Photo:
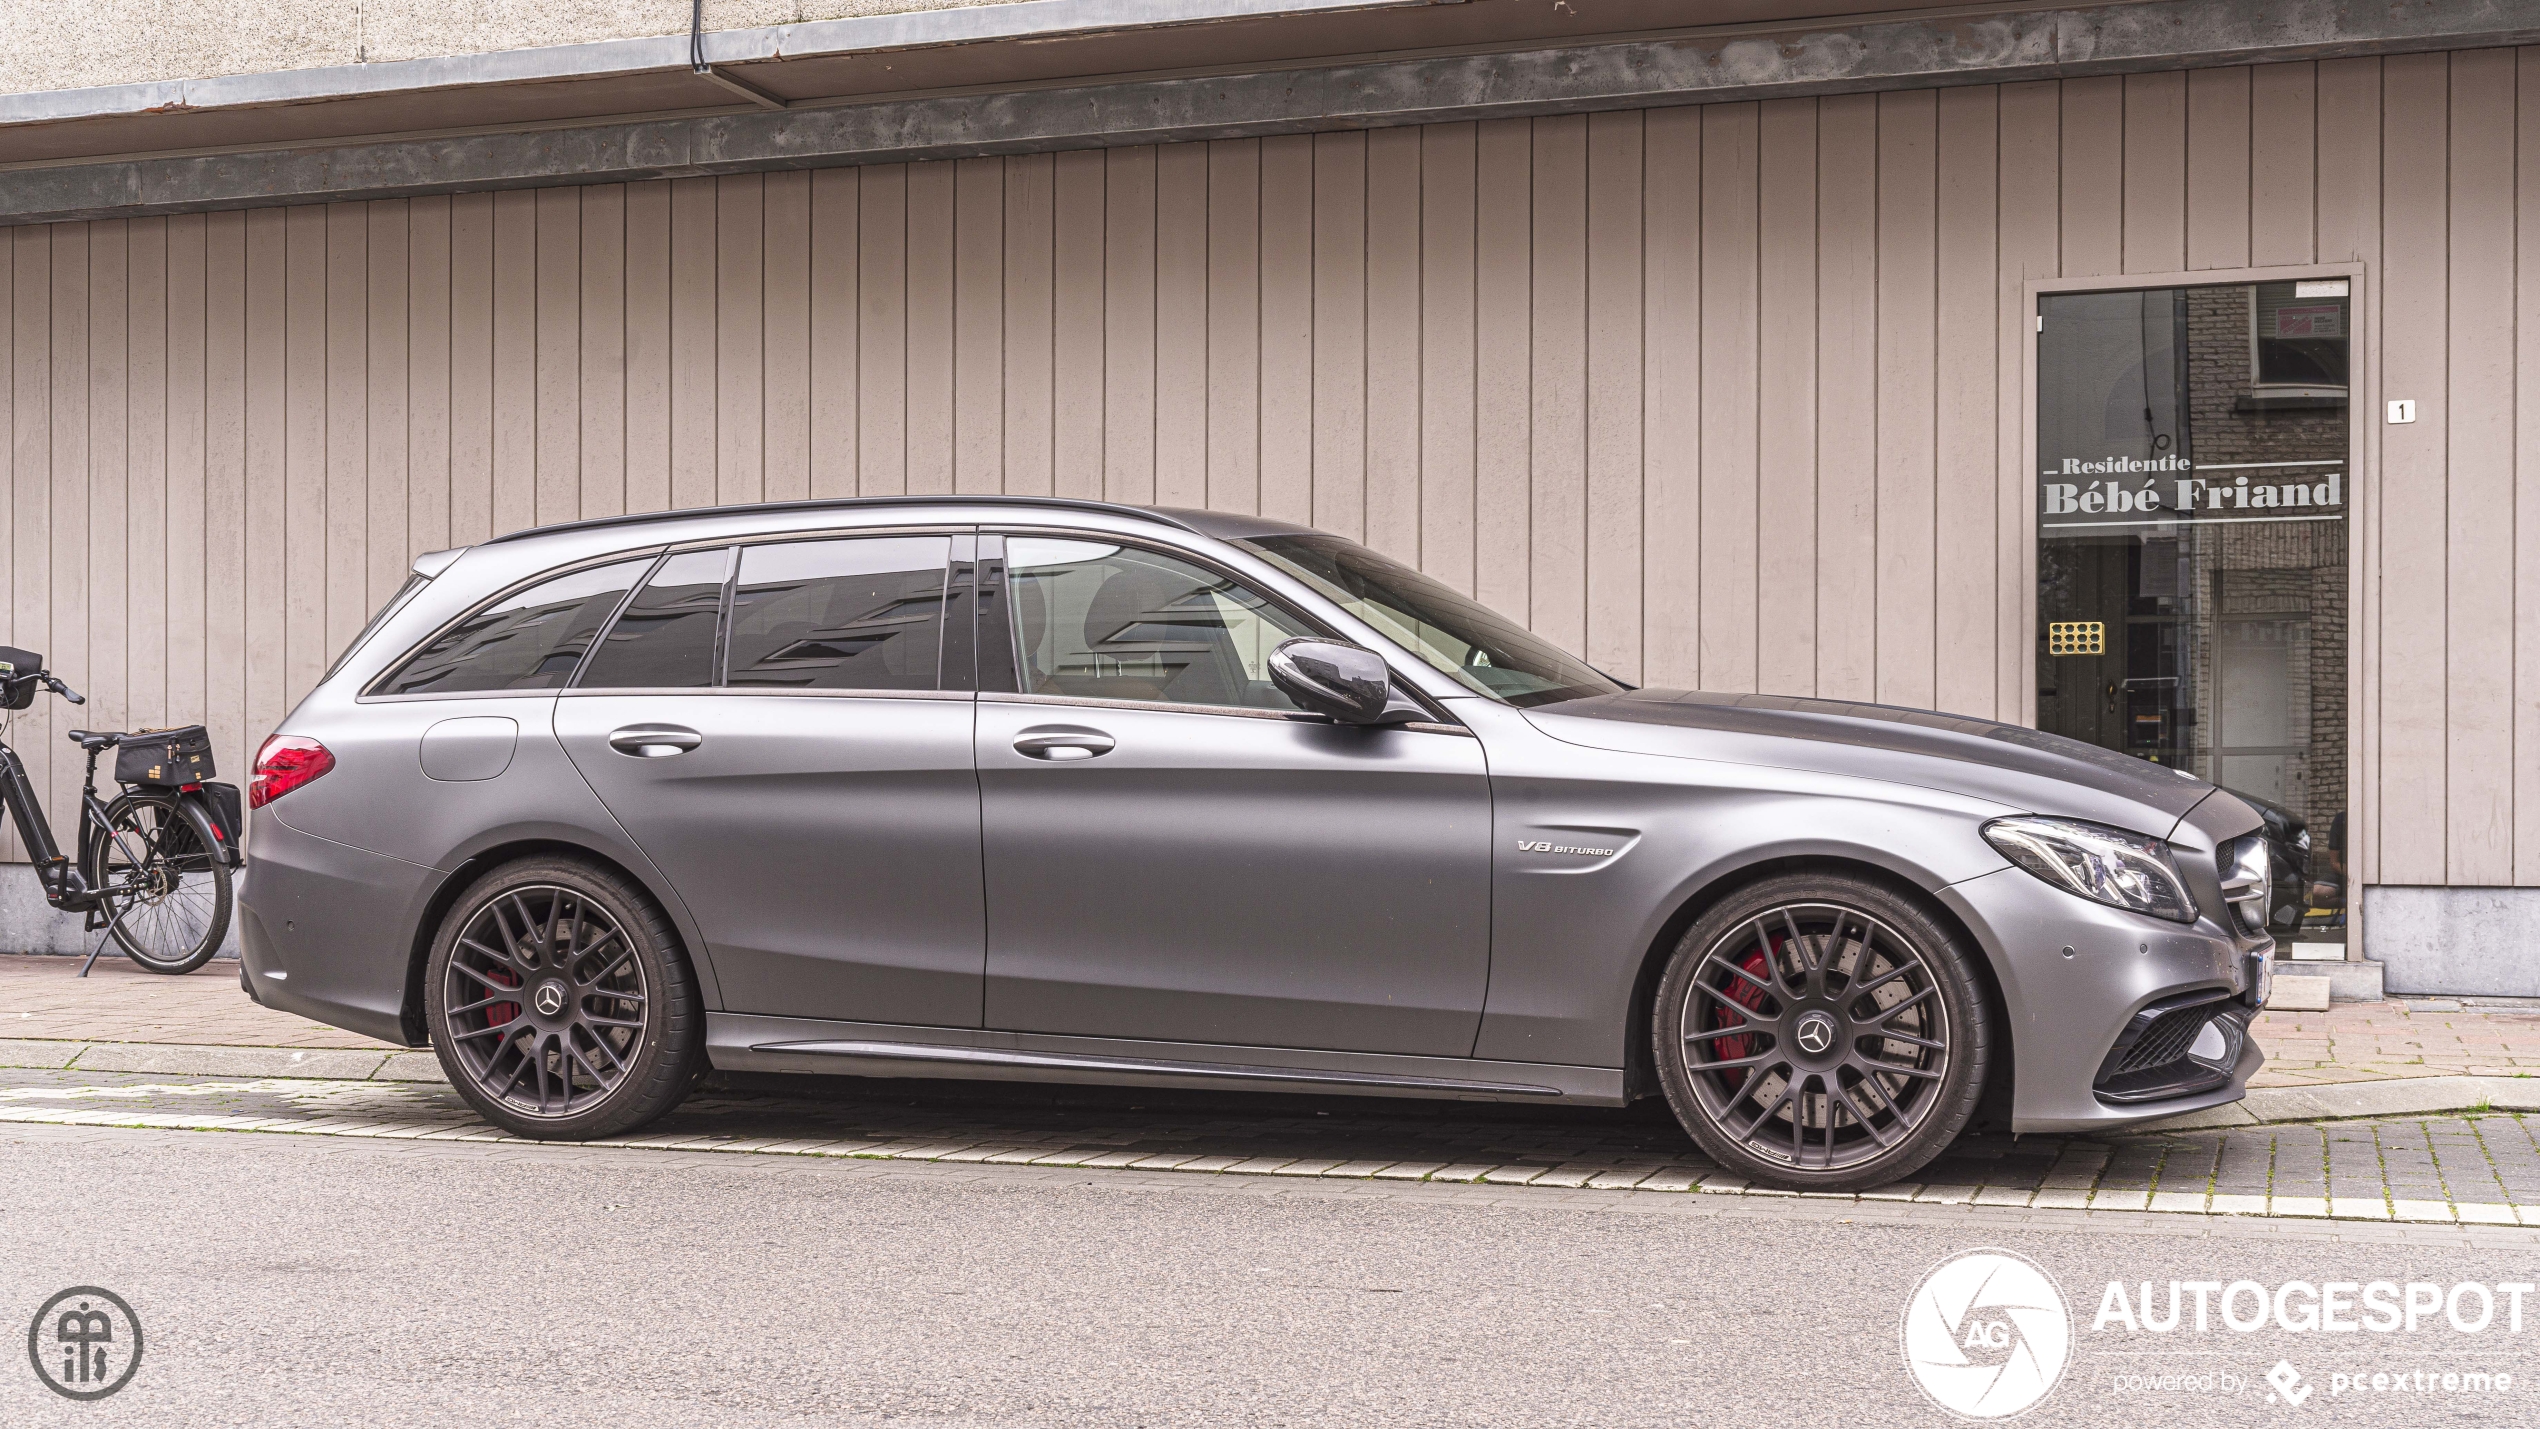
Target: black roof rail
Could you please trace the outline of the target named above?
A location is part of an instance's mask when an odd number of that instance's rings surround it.
[[[909,495],[814,499],[687,508],[595,518],[532,527],[492,538],[483,544],[497,544],[557,533],[670,520],[699,519],[771,512],[837,510],[895,506],[953,505],[1020,506],[1086,511],[1133,517],[1196,532],[1187,521],[1152,509],[1088,499],[1022,495],[1012,496],[973,494]]]

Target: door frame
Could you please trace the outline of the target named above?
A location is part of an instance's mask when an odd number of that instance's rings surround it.
[[[2016,682],[2013,719],[2032,728],[2037,724],[2037,553],[2039,514],[2032,495],[2039,463],[2037,422],[2041,298],[2051,295],[2334,279],[2349,281],[2349,612],[2347,638],[2347,961],[2362,961],[2365,931],[2362,890],[2377,879],[2378,839],[2361,833],[2377,827],[2376,758],[2379,710],[2367,693],[2378,686],[2378,581],[2365,553],[2378,547],[2381,504],[2375,413],[2381,410],[2381,365],[2370,266],[2362,261],[2027,279],[2020,284],[2020,304],[2008,314],[2020,360],[2019,408],[2001,420],[2006,452],[2016,460],[2003,471],[2002,500],[2017,505],[2013,526],[2019,587],[2002,627],[2015,638],[2000,673]]]

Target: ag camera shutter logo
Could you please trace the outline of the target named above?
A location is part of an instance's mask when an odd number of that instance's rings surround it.
[[[2033,1262],[2006,1250],[1980,1249],[1955,1255],[1929,1272],[1908,1300],[1902,1324],[1903,1356],[1916,1384],[1935,1406],[1958,1417],[1979,1420],[2008,1419],[2040,1403],[2056,1386],[2070,1359],[2072,1328],[2065,1300],[2049,1275]]]

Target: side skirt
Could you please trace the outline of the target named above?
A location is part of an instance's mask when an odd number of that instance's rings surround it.
[[[1166,1043],[841,1022],[709,1012],[708,1052],[718,1070],[828,1074],[896,1078],[936,1078],[1217,1088],[1236,1086],[1355,1095],[1606,1105],[1624,1104],[1622,1069],[1183,1043]]]

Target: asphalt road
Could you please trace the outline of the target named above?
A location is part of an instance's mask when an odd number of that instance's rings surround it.
[[[2074,1331],[2066,1370],[2021,1424],[2507,1424],[2540,1421],[2540,1296],[2526,1297],[2522,1328],[2460,1333],[2431,1311],[2413,1333],[2169,1332],[2092,1331],[2108,1281],[2427,1282],[2540,1280],[2540,1232],[1830,1203],[1436,1185],[1386,1186],[1024,1167],[883,1164],[644,1151],[18,1126],[0,1128],[5,1329],[69,1284],[99,1284],[131,1302],[150,1339],[131,1386],[93,1405],[55,1399],[15,1348],[0,1375],[0,1422],[46,1424],[1456,1424],[1883,1425],[1951,1422],[1923,1399],[1903,1364],[1899,1323],[1925,1272],[1958,1252],[1994,1245],[2030,1258],[2061,1288]],[[2331,1392],[2333,1373],[2508,1372],[2503,1393]],[[2301,1372],[2299,1409],[2278,1402],[2262,1376],[2281,1359]],[[2121,1376],[2188,1375],[2184,1388],[2119,1388]]]

